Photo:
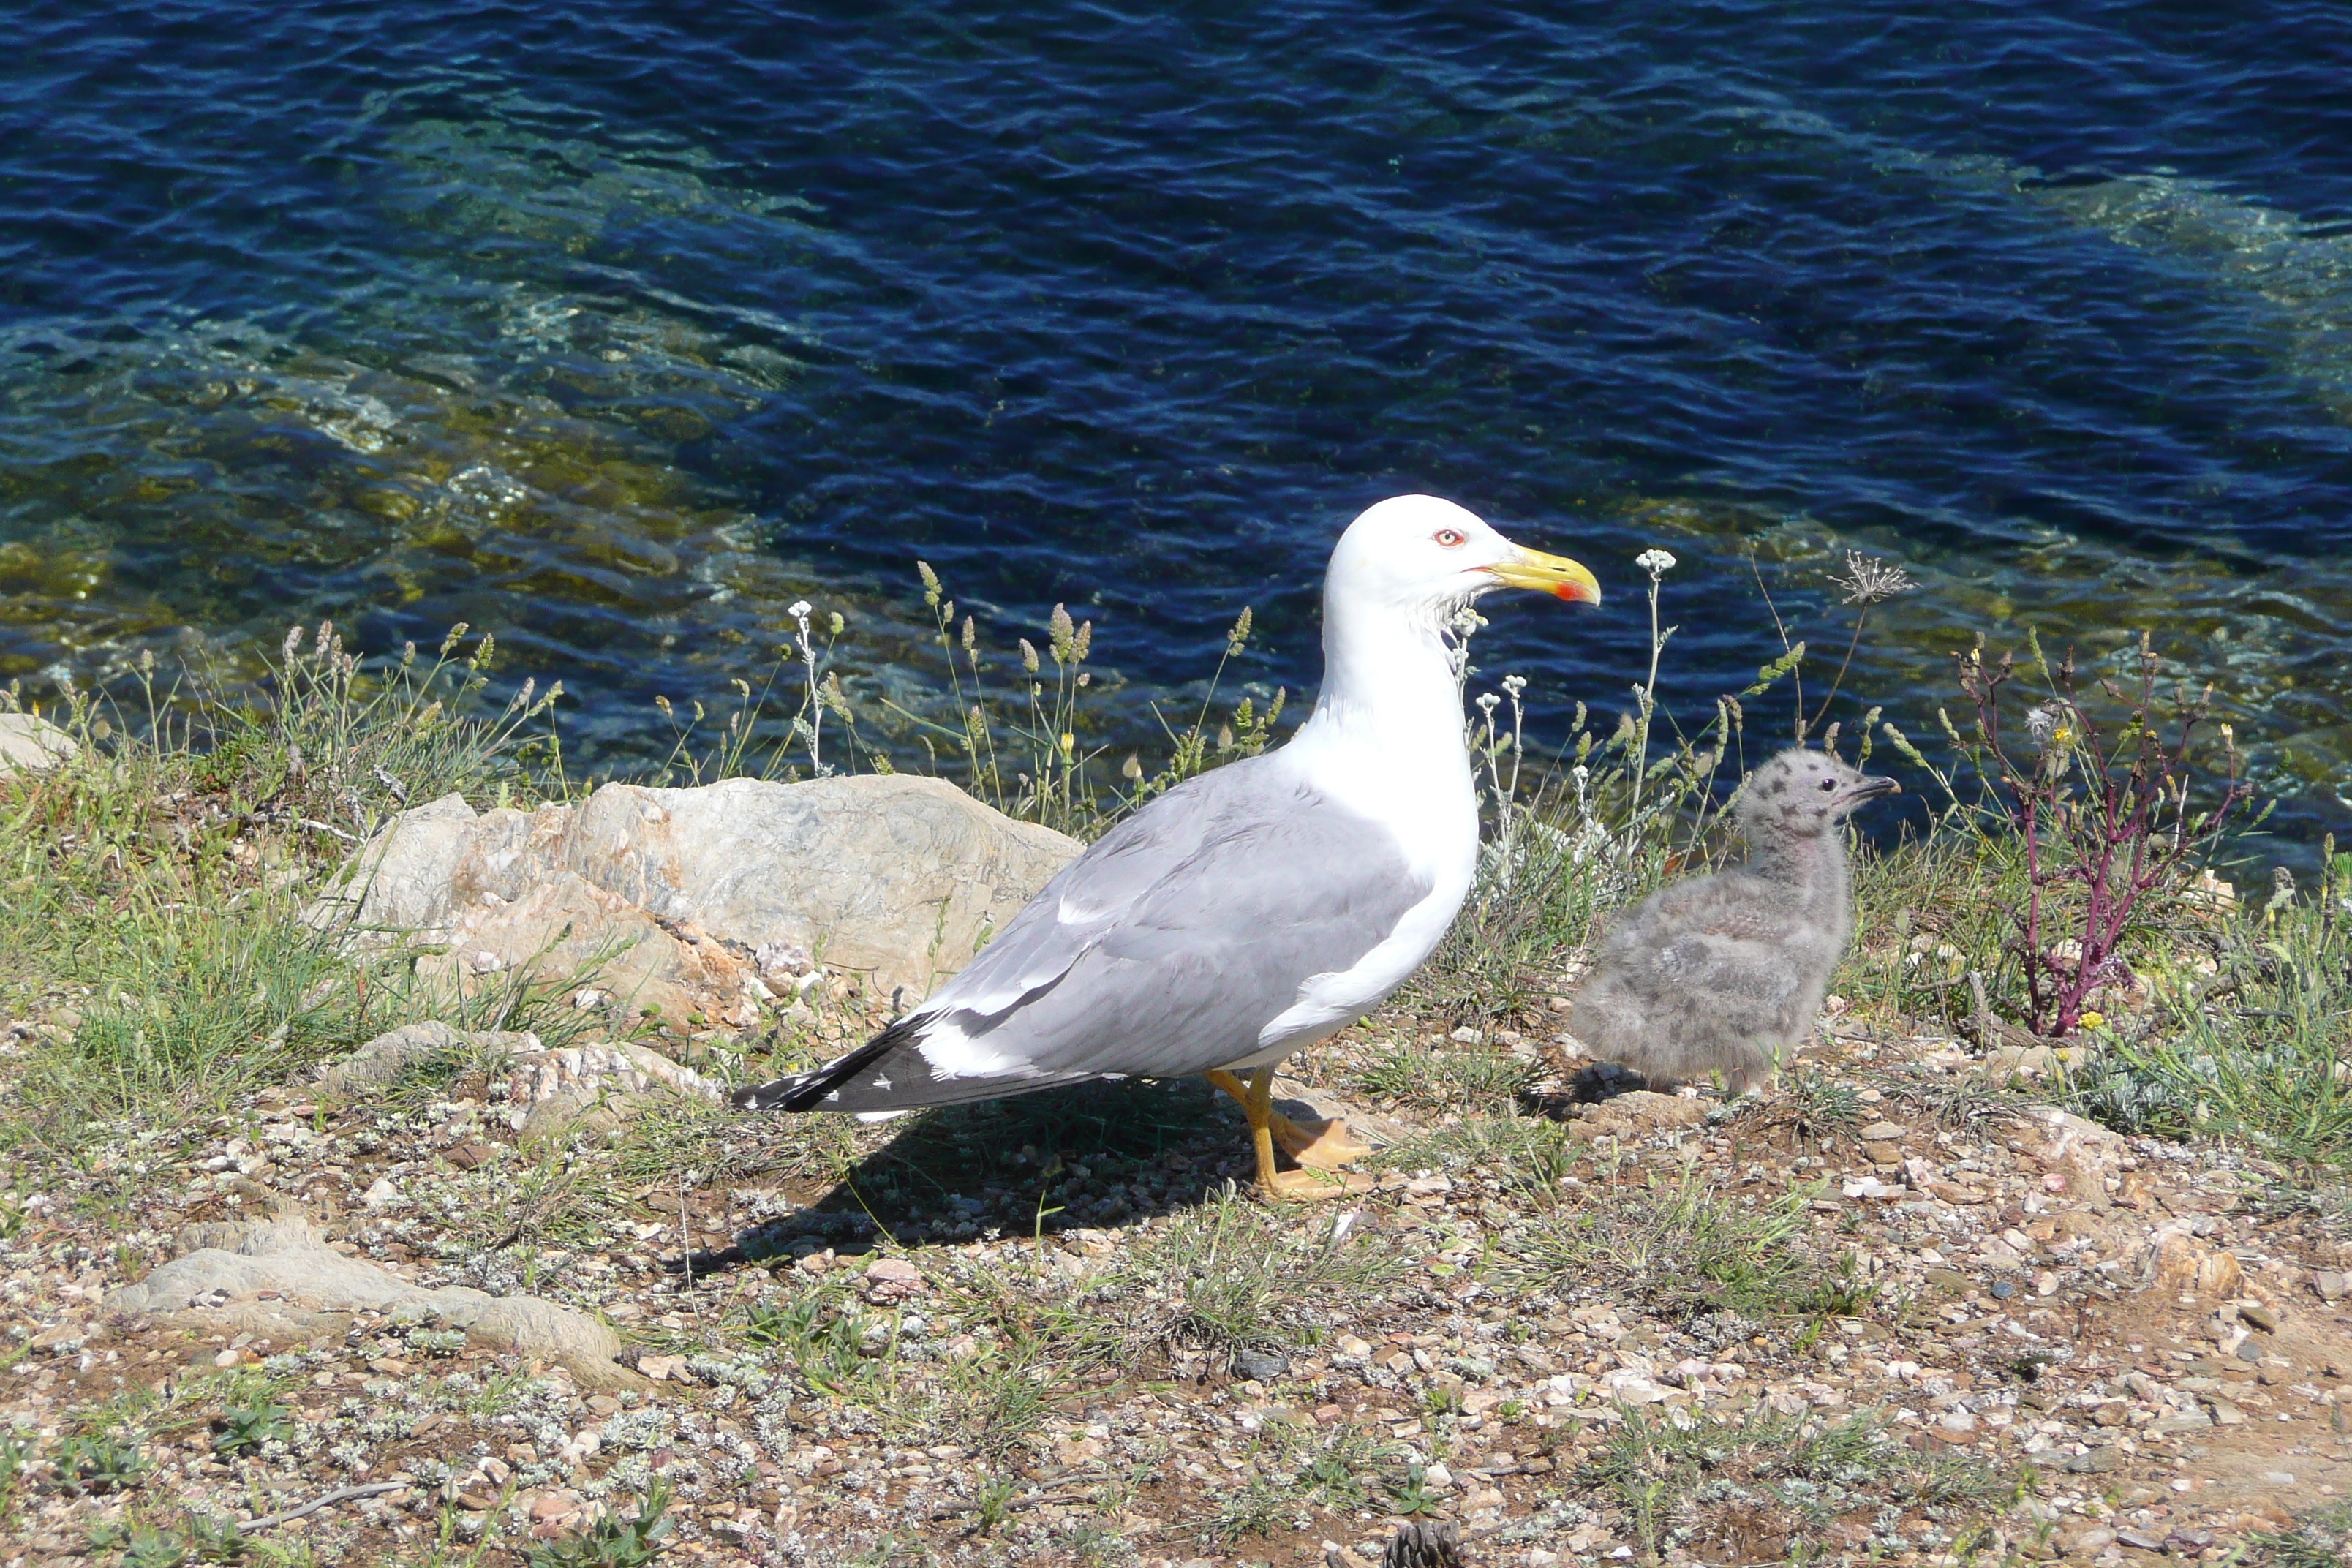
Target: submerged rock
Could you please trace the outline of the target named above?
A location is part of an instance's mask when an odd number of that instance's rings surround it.
[[[860,975],[877,994],[911,1004],[961,965],[1081,847],[1068,837],[1006,816],[939,779],[882,774],[781,784],[739,779],[687,790],[608,784],[582,804],[478,813],[455,795],[406,812],[355,854],[340,886],[312,905],[310,919],[364,939],[445,949],[420,959],[419,974],[465,993],[510,984],[519,969],[542,979],[593,976],[597,992],[628,1017],[654,1009],[667,1022],[752,1025],[762,1003],[817,967]]]

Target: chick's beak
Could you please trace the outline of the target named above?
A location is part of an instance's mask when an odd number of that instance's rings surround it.
[[[1592,574],[1576,561],[1513,544],[1510,555],[1504,561],[1485,568],[1496,582],[1506,586],[1543,591],[1567,602],[1584,602],[1597,605],[1601,601],[1601,587]]]
[[[1901,792],[1899,781],[1892,777],[1880,775],[1865,777],[1846,791],[1847,798],[1859,802],[1865,801]]]

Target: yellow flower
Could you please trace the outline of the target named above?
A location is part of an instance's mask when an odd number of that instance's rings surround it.
[[[2105,1026],[2105,1021],[2102,1013],[2096,1010],[2087,1010],[2080,1016],[2078,1022],[2083,1028],[2095,1030]]]

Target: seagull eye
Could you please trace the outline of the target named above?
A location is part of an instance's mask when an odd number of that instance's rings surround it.
[[[1460,546],[1465,541],[1465,535],[1457,531],[1448,528],[1437,531],[1432,537],[1442,547],[1449,549]]]
[[[1825,778],[1822,781],[1821,788],[1824,793],[1833,791],[1837,785],[1834,778]]]

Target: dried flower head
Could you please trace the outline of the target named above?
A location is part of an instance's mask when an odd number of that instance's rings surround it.
[[[1635,564],[1647,574],[1654,584],[1659,581],[1664,574],[1674,569],[1677,563],[1676,559],[1671,552],[1661,548],[1653,547],[1637,556]]]
[[[1845,590],[1844,603],[1864,606],[1884,602],[1913,590],[1916,585],[1901,565],[1849,551],[1844,574],[1832,576],[1832,583]]]
[[[2029,737],[2038,750],[2046,751],[2069,749],[2076,738],[2068,712],[2057,703],[2037,705],[2025,714],[2025,724]]]

